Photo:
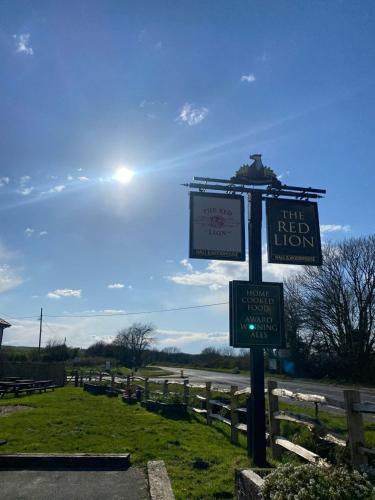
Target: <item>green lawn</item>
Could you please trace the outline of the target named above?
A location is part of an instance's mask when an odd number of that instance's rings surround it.
[[[244,468],[249,466],[243,438],[239,447],[231,445],[229,439],[229,429],[217,422],[211,427],[204,424],[202,420],[193,416],[185,420],[168,419],[146,411],[138,405],[127,406],[120,399],[103,396],[92,396],[80,388],[66,387],[50,393],[3,400],[0,405],[19,404],[32,406],[32,410],[2,417],[0,421],[0,438],[9,441],[6,445],[0,447],[0,453],[33,452],[80,452],[117,453],[130,452],[132,463],[144,466],[148,460],[161,459],[165,461],[177,500],[233,498],[234,492],[234,471],[236,467]],[[203,461],[207,462],[207,469],[200,470],[196,466],[196,462]]]

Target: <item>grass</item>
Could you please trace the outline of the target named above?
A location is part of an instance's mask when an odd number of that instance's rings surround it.
[[[80,388],[66,387],[51,393],[23,397],[17,400],[10,398],[2,401],[1,405],[11,405],[17,403],[31,406],[33,410],[25,412],[20,412],[1,418],[0,436],[9,442],[0,448],[0,453],[41,452],[76,452],[119,453],[130,452],[132,463],[142,466],[149,460],[158,459],[164,460],[171,479],[176,499],[201,499],[234,498],[234,468],[244,468],[250,466],[246,455],[244,438],[239,446],[232,446],[229,441],[229,429],[217,422],[211,427],[203,424],[203,420],[193,416],[185,420],[166,419],[156,414],[148,412],[137,405],[126,406],[120,399],[114,399],[103,396],[92,396]],[[196,468],[200,461],[206,462],[208,470]]]

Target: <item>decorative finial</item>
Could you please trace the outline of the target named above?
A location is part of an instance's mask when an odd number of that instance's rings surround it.
[[[230,179],[233,183],[246,184],[268,185],[272,185],[273,187],[277,187],[281,186],[281,182],[277,178],[275,172],[269,167],[263,165],[261,157],[261,154],[252,154],[249,158],[255,161],[250,165],[246,164],[241,166],[239,170],[237,170],[236,175]]]

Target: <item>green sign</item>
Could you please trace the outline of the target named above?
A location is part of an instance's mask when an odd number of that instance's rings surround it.
[[[322,258],[320,232],[317,203],[297,200],[275,199],[267,199],[266,203],[267,215],[268,257],[268,262],[272,263],[304,265],[322,265]]]
[[[234,347],[239,347],[243,348],[252,347],[279,347],[283,345],[284,327],[283,283],[270,283],[252,284],[246,281],[231,281],[230,286],[230,345]]]

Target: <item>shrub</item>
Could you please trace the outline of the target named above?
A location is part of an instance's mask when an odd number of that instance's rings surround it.
[[[345,468],[341,467],[324,467],[310,464],[298,466],[294,466],[290,464],[287,464],[279,467],[267,476],[262,491],[262,495],[265,500],[362,500],[375,499],[375,489],[367,479],[357,471],[352,472]]]

